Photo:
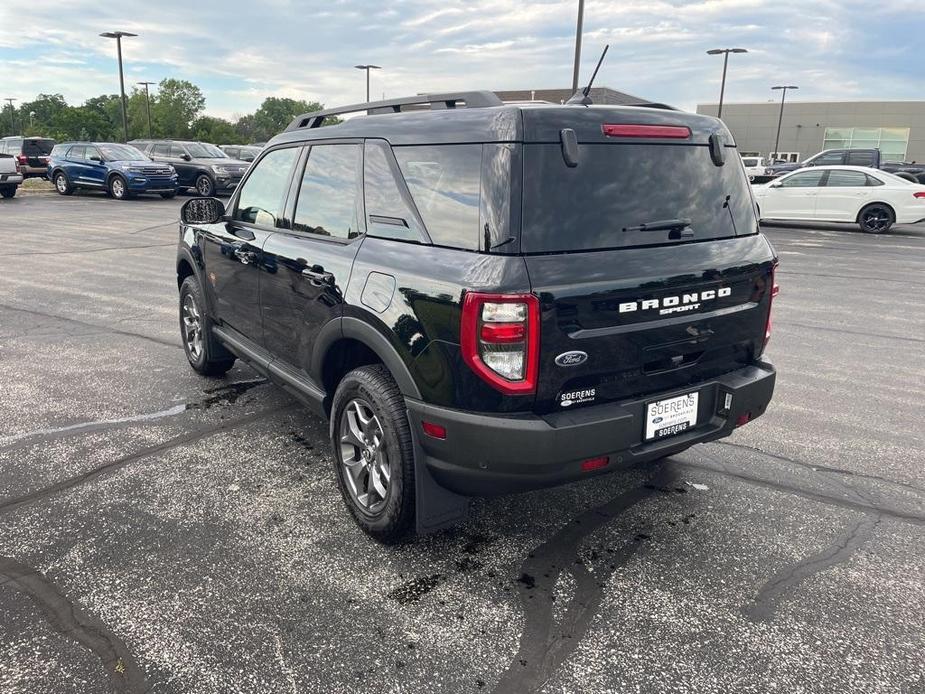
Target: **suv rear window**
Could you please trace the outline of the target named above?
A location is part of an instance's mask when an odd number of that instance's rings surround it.
[[[46,156],[50,154],[55,145],[55,141],[51,139],[37,138],[30,138],[23,141],[22,151],[23,155],[30,157],[41,156]]]
[[[730,155],[722,167],[714,165],[708,146],[652,144],[581,144],[578,167],[568,168],[564,162],[559,144],[530,144],[524,146],[523,221],[521,248],[524,253],[541,253],[635,247],[670,243],[677,233],[667,230],[640,230],[633,227],[671,220],[687,220],[694,235],[683,240],[708,240],[757,233],[757,221],[747,180],[741,166],[734,165]]]

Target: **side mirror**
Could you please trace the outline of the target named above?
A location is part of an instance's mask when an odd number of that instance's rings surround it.
[[[103,160],[101,156],[93,156],[89,157],[89,160],[92,161],[99,163],[103,163]]]
[[[179,157],[183,160],[189,162],[192,158],[189,154],[185,153]]]
[[[225,215],[225,208],[223,203],[219,200],[215,198],[193,198],[184,203],[180,211],[180,219],[183,224],[191,225],[212,224],[221,220]]]

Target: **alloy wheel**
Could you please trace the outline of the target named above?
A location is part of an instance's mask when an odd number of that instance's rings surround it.
[[[64,194],[67,190],[67,180],[63,174],[58,174],[55,179],[56,188],[58,192]]]
[[[200,195],[205,196],[210,195],[212,186],[208,178],[202,175],[196,182],[196,188]]]
[[[889,226],[890,220],[890,212],[885,208],[880,206],[877,206],[866,209],[862,214],[861,222],[864,229],[871,232],[879,232],[884,230]]]
[[[181,317],[182,317],[185,345],[190,356],[194,361],[199,359],[203,349],[202,330],[202,320],[195,300],[192,294],[186,294],[183,300]]]
[[[339,430],[340,434],[340,461],[343,468],[343,476],[353,501],[363,512],[374,515],[383,509],[388,497],[392,472],[385,444],[382,426],[371,405],[363,398],[355,398],[348,403],[341,414]]]
[[[112,193],[115,198],[120,199],[124,196],[125,192],[125,186],[121,178],[116,177],[113,180],[111,185]]]

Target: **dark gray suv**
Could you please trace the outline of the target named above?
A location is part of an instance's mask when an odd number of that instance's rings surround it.
[[[198,195],[207,196],[232,192],[237,186],[249,166],[248,162],[232,158],[215,145],[201,142],[176,140],[134,140],[130,143],[141,149],[153,160],[171,164],[178,173],[180,192],[190,189],[195,190]]]

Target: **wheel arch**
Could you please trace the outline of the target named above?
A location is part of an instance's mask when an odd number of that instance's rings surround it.
[[[355,317],[344,317],[337,321],[330,321],[319,334],[315,344],[310,371],[316,382],[323,385],[327,394],[326,401],[329,403],[340,380],[349,370],[365,364],[380,363],[387,368],[404,396],[419,399],[421,394],[408,367],[390,341],[375,327]]]

